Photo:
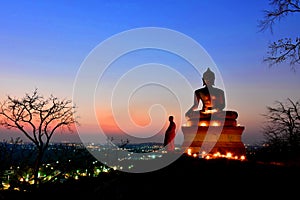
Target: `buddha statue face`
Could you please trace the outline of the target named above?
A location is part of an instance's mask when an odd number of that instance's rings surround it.
[[[215,75],[210,69],[209,67],[206,72],[204,72],[202,80],[203,80],[203,85],[210,86],[214,85],[215,77]]]

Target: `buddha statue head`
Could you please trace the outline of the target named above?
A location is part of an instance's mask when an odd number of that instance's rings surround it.
[[[210,86],[214,85],[215,77],[215,75],[210,69],[209,67],[206,71],[206,72],[203,73],[203,79],[202,77],[203,85]]]

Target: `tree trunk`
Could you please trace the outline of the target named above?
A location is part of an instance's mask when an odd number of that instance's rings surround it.
[[[43,156],[44,153],[43,148],[38,148],[37,156],[35,161],[34,170],[34,185],[36,189],[40,183],[38,175],[39,169],[41,165]]]

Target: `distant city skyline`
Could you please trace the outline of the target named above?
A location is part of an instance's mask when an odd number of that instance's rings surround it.
[[[285,101],[288,97],[296,101],[300,99],[299,91],[300,79],[299,70],[295,73],[291,71],[288,64],[283,64],[269,68],[268,64],[262,61],[266,55],[268,43],[287,36],[297,36],[300,15],[292,15],[285,18],[275,24],[273,34],[268,31],[259,33],[258,20],[263,19],[263,10],[270,8],[269,1],[241,2],[236,0],[211,2],[205,1],[133,1],[124,1],[116,2],[104,1],[80,1],[73,2],[57,1],[12,1],[2,2],[0,17],[0,64],[1,68],[0,81],[0,102],[8,96],[21,97],[26,93],[30,93],[37,87],[40,93],[45,96],[52,94],[60,98],[72,99],[75,89],[76,78],[84,61],[99,44],[116,35],[129,30],[146,27],[157,27],[176,31],[189,37],[201,45],[216,65],[217,73],[216,86],[224,89],[226,97],[226,110],[234,110],[238,112],[238,123],[246,127],[242,137],[244,144],[262,142],[262,127],[267,106],[272,106],[275,101]],[[181,93],[187,96],[182,110],[191,105],[193,100],[193,95],[191,91],[202,87],[201,75],[190,69],[190,64],[183,59],[171,53],[148,49],[149,50],[131,52],[117,59],[108,69],[95,87],[95,101],[104,97],[112,88],[116,89],[113,84],[121,81],[123,88],[131,88],[130,80],[120,78],[129,71],[138,68],[147,67],[167,66],[169,71],[146,73],[139,77],[142,81],[152,76],[163,79],[174,87],[180,88],[180,81],[172,82],[175,72],[184,76],[191,85],[191,90]],[[172,93],[166,88],[152,86],[146,89],[152,95],[142,104],[138,100],[139,95],[145,95],[140,88],[133,88],[137,91],[128,105],[133,106],[132,119],[138,127],[145,127],[152,122],[155,129],[161,132],[154,142],[162,142],[167,122],[167,116],[174,113],[178,131],[176,138],[176,143],[181,144],[183,137],[179,127],[184,124],[184,113],[180,113],[177,108],[177,103]],[[99,127],[98,123],[91,122],[84,111],[91,105],[82,104],[78,106],[83,117],[79,121],[84,132],[93,141]],[[106,113],[107,106],[103,106],[102,101],[96,101],[95,106],[95,112],[104,126],[108,128],[112,126],[111,116]],[[53,141],[80,141],[79,135],[59,132],[53,137]],[[21,136],[24,140],[22,133],[0,127],[0,140]],[[142,140],[155,134],[144,132],[140,135],[133,127],[126,127]],[[128,122],[123,115],[128,111],[123,109],[117,116],[122,126]],[[178,42],[173,44],[177,47],[183,45]],[[208,66],[201,66],[204,72]],[[165,110],[160,108],[157,104],[163,105]],[[122,103],[115,101],[121,108]]]

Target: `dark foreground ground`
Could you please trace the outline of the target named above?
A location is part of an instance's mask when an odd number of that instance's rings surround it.
[[[283,166],[267,164],[262,164],[252,161],[244,161],[220,159],[211,160],[195,159],[184,155],[170,165],[160,170],[146,173],[128,173],[115,171],[112,173],[106,173],[96,178],[88,178],[73,182],[56,185],[45,185],[34,192],[27,192],[23,193],[15,191],[10,192],[6,191],[1,191],[0,196],[0,200],[11,199],[200,199],[209,198],[214,199],[218,198],[227,199],[277,199],[281,198],[288,199],[299,199],[300,193],[300,166]]]

